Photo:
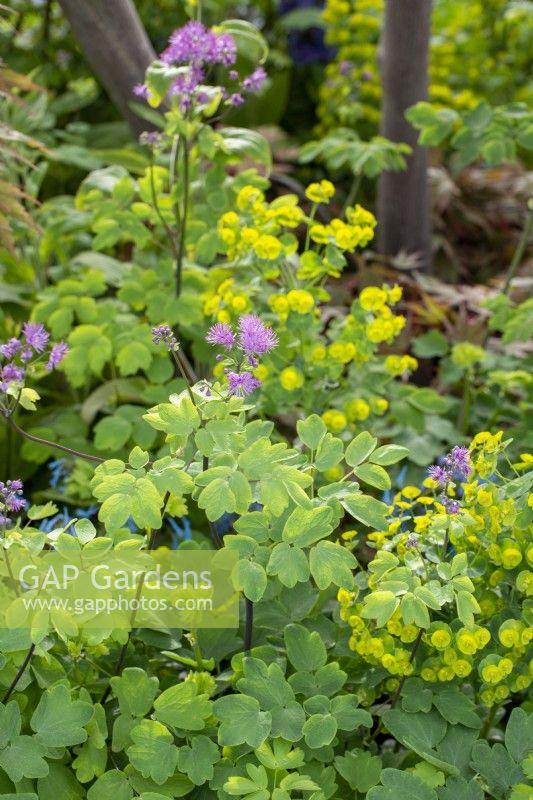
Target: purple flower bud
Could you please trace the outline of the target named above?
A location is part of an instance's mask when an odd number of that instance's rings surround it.
[[[144,99],[147,99],[149,95],[148,87],[144,84],[138,83],[133,88],[133,94],[137,97]]]
[[[31,360],[33,358],[34,354],[32,349],[28,347],[25,347],[20,353],[20,357],[23,362],[27,362]]]
[[[156,345],[163,343],[169,351],[174,351],[179,348],[179,344],[171,328],[167,325],[164,325],[152,328],[152,342]]]
[[[262,87],[267,77],[266,71],[261,67],[257,67],[252,73],[243,80],[242,85],[243,89],[247,91],[259,91]]]
[[[0,512],[0,524],[5,525],[12,522],[5,512],[18,512],[25,507],[26,502],[22,496],[23,488],[22,480],[16,479],[14,480],[8,480],[6,483],[0,482],[0,502],[4,508]]]
[[[234,93],[229,96],[229,104],[234,107],[238,107],[244,103],[244,99],[242,95],[239,93]]]
[[[441,495],[440,500],[442,504],[448,513],[454,515],[459,513],[461,507],[459,501],[455,500],[444,495]]]

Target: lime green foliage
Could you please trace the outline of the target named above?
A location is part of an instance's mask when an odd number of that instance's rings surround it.
[[[493,107],[483,101],[467,112],[458,112],[448,108],[423,102],[418,103],[407,111],[406,116],[413,126],[421,131],[419,138],[420,144],[428,146],[442,145],[448,140],[452,150],[456,152],[457,167],[464,167],[479,159],[492,166],[516,159],[519,147],[529,151],[533,149],[533,114],[525,103],[517,103],[507,106]]]
[[[4,609],[2,682],[8,684],[32,641],[25,666],[0,707],[0,763],[6,790],[36,789],[41,797],[64,786],[75,798],[192,797],[200,786],[220,800],[234,796],[282,800],[308,792],[320,800],[328,786],[341,799],[357,792],[370,798],[483,798],[503,800],[527,785],[533,745],[530,714],[516,706],[509,717],[502,742],[490,745],[481,730],[487,707],[497,707],[532,684],[526,652],[532,630],[529,606],[531,551],[531,471],[510,480],[496,468],[508,445],[500,435],[478,434],[468,455],[475,470],[463,484],[464,502],[461,514],[448,514],[434,493],[435,481],[426,479],[424,496],[416,487],[405,487],[388,506],[362,491],[353,475],[373,485],[388,481],[386,467],[407,457],[406,449],[394,444],[382,446],[367,431],[336,447],[336,459],[349,469],[344,480],[326,483],[315,465],[329,432],[318,414],[299,421],[300,450],[270,439],[272,429],[247,418],[252,407],[215,382],[207,393],[203,381],[149,410],[145,419],[164,434],[169,455],[155,460],[137,445],[126,462],[111,458],[97,467],[91,488],[101,504],[102,537],[89,522],[77,522],[70,536],[58,529],[47,536],[31,523],[56,508],[29,509],[27,525],[11,528],[4,536],[12,559],[20,548],[37,553],[50,543],[67,554],[74,547],[94,561],[98,544],[122,554],[149,546],[165,508],[187,495],[214,520],[236,511],[234,530],[214,542],[239,554],[233,583],[255,606],[256,626],[251,650],[244,654],[232,631],[220,631],[217,643],[204,633],[130,631],[126,653],[112,666],[125,641],[123,631],[69,625],[68,613],[42,615],[25,631],[11,629],[17,618]],[[345,512],[370,531],[366,539],[379,547],[366,569],[351,552],[358,538],[343,529]],[[390,767],[372,728],[393,737],[408,760],[404,769]],[[135,535],[122,526],[130,513],[141,530]],[[218,489],[207,504],[201,498],[215,481]],[[178,679],[173,660],[187,666]],[[23,716],[17,703],[28,692]],[[207,548],[205,539],[187,547]],[[222,427],[232,435],[219,438]],[[37,679],[42,693],[32,691]]]
[[[530,65],[528,55],[532,29],[531,5],[513,0],[487,0],[465,4],[459,0],[438,0],[433,6],[429,96],[431,102],[461,113],[474,109],[483,98],[490,104],[514,103],[531,103]],[[384,0],[327,0],[323,17],[326,28],[326,40],[338,48],[334,61],[325,70],[325,80],[320,89],[318,134],[323,136],[333,129],[345,127],[356,128],[366,139],[377,132],[380,114],[381,89],[377,59],[377,49],[383,17]]]
[[[101,629],[61,609],[37,611],[28,627],[20,597],[0,610],[0,796],[25,800],[161,800],[178,797],[270,800],[526,800],[533,775],[531,718],[532,466],[520,426],[532,388],[520,348],[531,316],[531,301],[515,304],[504,294],[489,301],[490,329],[515,349],[498,354],[489,342],[453,341],[434,330],[414,338],[411,356],[395,344],[407,325],[400,286],[367,286],[344,302],[342,274],[374,236],[376,218],[358,204],[339,211],[332,182],[317,179],[296,195],[273,196],[268,143],[255,132],[210,122],[222,98],[213,95],[188,118],[172,106],[160,119],[162,135],[144,151],[94,162],[75,196],[49,199],[36,214],[44,235],[15,242],[17,255],[4,258],[9,301],[2,323],[2,342],[17,334],[26,299],[33,318],[71,346],[57,378],[35,372],[40,389],[8,387],[19,406],[15,422],[37,437],[20,445],[17,429],[0,428],[6,463],[27,473],[65,448],[66,480],[47,489],[40,477],[34,481],[38,503],[16,513],[12,525],[2,524],[2,585],[12,586],[10,560],[51,550],[92,562],[111,552],[118,560],[157,547],[236,556],[230,581],[242,600],[240,629],[155,630],[128,616],[120,628],[103,614]],[[210,323],[232,323],[252,311],[271,324],[280,342],[253,371],[263,387],[250,399],[231,396],[222,360],[203,338]],[[372,177],[384,167],[401,167],[405,150],[375,138],[368,144],[336,137],[329,165],[341,170],[354,155],[357,172]],[[487,156],[487,138],[510,141],[526,118],[481,106],[466,116],[457,140]],[[421,469],[467,435],[472,475],[443,489]],[[171,357],[152,341],[151,327],[170,324],[180,341]],[[239,21],[229,26],[256,60],[264,51],[264,42]],[[431,136],[459,123],[459,116],[424,107]],[[436,386],[409,380],[421,361],[440,358]],[[170,76],[160,64],[148,71],[154,106],[162,98]],[[65,503],[72,510],[97,505],[93,520],[56,516]],[[173,520],[190,523],[191,539],[170,538]],[[377,34],[373,3],[358,3],[358,16],[368,11]],[[87,154],[64,150],[55,156],[80,160]],[[478,137],[479,115],[492,115]],[[497,429],[502,416],[513,435]]]

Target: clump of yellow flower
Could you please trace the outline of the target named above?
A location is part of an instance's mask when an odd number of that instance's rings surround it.
[[[253,244],[253,250],[258,257],[259,258],[270,261],[278,259],[282,253],[282,246],[279,240],[274,235],[264,234],[258,237]]]
[[[331,243],[336,245],[342,250],[352,252],[357,247],[365,247],[374,237],[374,229],[377,222],[372,214],[358,206],[359,212],[349,208],[346,212],[348,222],[336,217],[327,225],[317,223],[312,225],[309,230],[310,239],[319,245]],[[361,220],[356,222],[350,220]]]
[[[333,433],[340,433],[347,427],[347,419],[344,413],[336,409],[327,409],[322,415],[322,419],[329,430]]]
[[[322,180],[321,181],[312,183],[306,188],[305,193],[306,197],[315,203],[328,203],[335,193],[335,187],[329,180]]]
[[[304,383],[304,375],[295,367],[291,366],[283,369],[279,376],[280,383],[283,389],[287,391],[294,391],[302,387]]]
[[[407,372],[411,372],[417,369],[418,363],[416,359],[408,355],[401,356],[397,355],[390,355],[385,358],[384,366],[387,372],[391,375],[396,377],[404,374]]]
[[[309,291],[301,289],[293,289],[288,292],[287,297],[287,302],[290,310],[300,314],[307,314],[314,308],[315,302],[313,296]]]
[[[359,295],[358,302],[360,307],[367,315],[366,334],[370,342],[377,344],[384,342],[391,342],[402,330],[406,322],[405,317],[401,315],[394,315],[390,307],[401,299],[402,293],[401,287],[397,286],[391,287],[384,285],[382,287],[370,286],[363,289]]]
[[[328,354],[333,361],[342,364],[347,364],[354,358],[357,352],[355,345],[351,342],[336,341],[329,345],[328,350]]]
[[[226,278],[218,284],[215,283],[214,288],[207,292],[203,296],[203,312],[206,317],[216,318],[217,322],[227,323],[246,312],[251,310],[252,306],[249,296],[243,292],[245,291],[237,286],[233,278]]]
[[[364,399],[355,398],[350,400],[345,404],[344,409],[347,418],[350,422],[363,421],[367,419],[371,412],[370,406]]]
[[[465,369],[470,369],[484,361],[486,356],[485,350],[481,347],[472,344],[468,342],[462,342],[455,344],[452,348],[451,359],[454,364]]]

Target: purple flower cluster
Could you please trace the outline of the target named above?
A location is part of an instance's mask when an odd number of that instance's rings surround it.
[[[457,500],[452,499],[445,493],[448,487],[453,481],[457,477],[461,480],[468,477],[472,472],[472,467],[470,461],[468,448],[459,446],[454,446],[450,452],[444,457],[442,465],[433,465],[428,468],[428,474],[444,491],[439,498],[442,504],[450,514],[459,514],[460,504]]]
[[[237,59],[237,48],[235,40],[231,34],[207,28],[199,21],[191,21],[171,34],[168,47],[161,53],[160,60],[169,65],[180,65],[182,69],[170,88],[170,94],[179,97],[179,107],[184,114],[196,103],[207,103],[210,97],[205,84],[210,69],[216,65],[226,68],[232,67]],[[259,92],[267,76],[265,70],[259,66],[231,91],[219,87],[228,106],[238,106],[244,102],[243,93]],[[133,90],[135,96],[146,99],[149,95],[149,88],[144,84],[137,84]],[[234,68],[227,73],[230,81],[240,81],[239,73]]]
[[[261,381],[253,376],[250,372],[235,373],[230,371],[227,374],[229,389],[230,394],[240,397],[247,396],[261,386]]]
[[[22,510],[25,506],[26,502],[22,496],[23,488],[23,484],[21,480],[18,479],[14,480],[9,480],[5,483],[0,481],[0,502],[3,506],[0,510],[0,525],[10,524],[11,520],[7,515],[8,511],[16,513]]]
[[[161,55],[161,60],[168,64],[185,63],[200,66],[206,64],[212,65],[221,64],[227,67],[235,63],[236,59],[236,45],[232,36],[225,33],[217,33],[211,29],[206,29],[201,22],[191,21],[172,33],[169,40],[169,46]]]
[[[50,336],[42,324],[27,322],[23,324],[22,332],[19,338],[12,337],[5,343],[0,345],[0,357],[6,362],[0,366],[0,391],[5,393],[11,383],[23,383],[29,363],[34,359],[38,359],[46,350],[49,345]],[[52,345],[48,353],[46,368],[50,372],[60,364],[69,349],[63,341]]]
[[[470,463],[468,447],[455,446],[445,457],[442,465],[434,465],[428,468],[428,475],[435,480],[439,486],[445,487],[452,481],[455,476],[459,476],[461,479],[468,477],[472,472],[472,467]]]
[[[242,355],[238,357],[234,354],[232,361],[238,368],[237,372],[226,368],[225,373],[228,381],[230,393],[241,397],[250,394],[261,385],[260,381],[252,375],[249,368],[256,368],[259,363],[258,358],[273,350],[278,344],[278,338],[272,329],[264,324],[256,315],[249,314],[239,317],[237,331],[230,325],[226,323],[217,323],[210,328],[206,337],[206,341],[211,344],[223,347],[230,359],[232,349],[239,350]]]
[[[179,343],[172,330],[168,325],[162,325],[157,327],[152,328],[152,341],[154,345],[164,344],[169,352],[176,351],[179,347]]]

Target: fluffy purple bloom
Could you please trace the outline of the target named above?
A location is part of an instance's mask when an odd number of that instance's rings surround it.
[[[13,337],[6,343],[0,346],[0,353],[4,358],[8,359],[12,359],[17,352],[22,348],[22,344],[18,339]]]
[[[244,99],[243,96],[239,93],[234,93],[229,96],[229,100],[228,101],[231,106],[236,107],[240,106],[244,103]]]
[[[445,462],[449,469],[453,472],[457,472],[463,474],[466,478],[472,473],[472,467],[470,463],[468,447],[454,446],[451,451],[446,457]]]
[[[212,30],[206,29],[202,23],[197,21],[190,21],[185,25],[173,32],[169,40],[169,46],[161,55],[161,59],[166,63],[176,64],[185,63],[197,65],[206,64],[220,64],[228,66],[236,62],[236,45],[232,35],[225,33],[216,33]]]
[[[42,324],[38,323],[23,323],[23,333],[27,344],[37,352],[43,352],[49,340],[49,335]]]
[[[206,337],[207,342],[213,345],[220,345],[229,351],[235,344],[236,338],[233,330],[229,324],[225,323],[217,323],[210,328]]]
[[[11,382],[20,382],[24,381],[25,371],[23,367],[19,367],[12,363],[11,363],[4,366],[0,371],[0,391],[6,391]]]
[[[346,75],[350,72],[353,67],[353,62],[352,62],[348,60],[345,60],[339,63],[339,71],[341,75]]]
[[[428,474],[432,479],[436,481],[438,485],[444,486],[450,481],[450,476],[447,470],[443,467],[437,465],[433,465],[428,468]]]
[[[68,345],[64,341],[54,344],[49,354],[47,365],[47,369],[51,371],[57,367],[61,362],[65,356],[69,351]]]
[[[137,97],[144,99],[147,99],[149,95],[148,87],[145,84],[139,83],[133,87],[133,94]]]
[[[230,372],[227,375],[230,394],[240,397],[243,397],[250,394],[261,385],[261,381],[254,377],[251,373],[247,372],[240,373]]]
[[[22,362],[26,362],[30,361],[33,357],[34,355],[33,350],[29,347],[25,347],[20,353],[20,358]]]
[[[235,81],[239,79],[239,74],[237,70],[230,70],[228,74],[229,79]]]
[[[267,74],[263,67],[259,66],[247,77],[243,80],[242,85],[243,89],[247,91],[259,91],[262,87],[267,77]]]
[[[260,356],[265,354],[275,348],[278,343],[277,337],[273,330],[263,324],[259,317],[250,314],[240,317],[239,322],[239,344],[243,351],[249,356]]]
[[[237,52],[236,44],[234,39],[229,33],[221,33],[219,34],[215,34],[215,43],[216,63],[219,63],[227,67],[235,63]]]

